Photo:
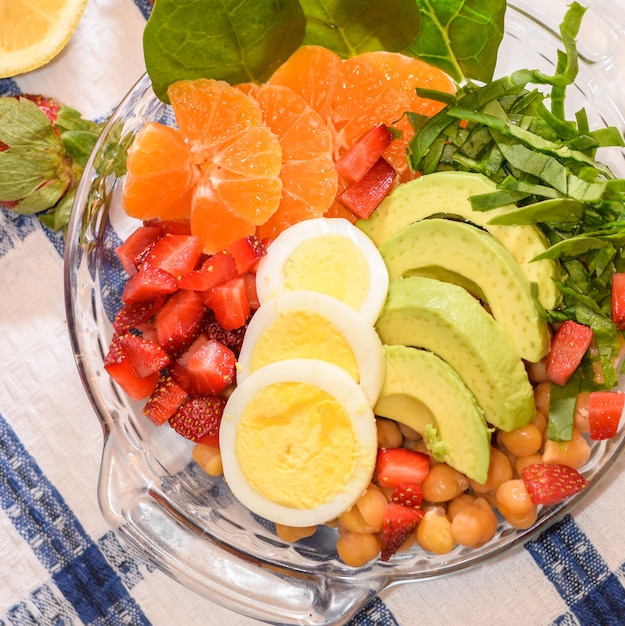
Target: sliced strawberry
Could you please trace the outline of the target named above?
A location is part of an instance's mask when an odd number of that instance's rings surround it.
[[[391,501],[406,507],[418,509],[422,503],[423,497],[421,486],[419,483],[401,483],[393,492],[391,495]]]
[[[393,138],[393,133],[385,124],[380,124],[375,126],[368,131],[361,137],[340,157],[336,164],[336,168],[338,172],[347,182],[352,183],[361,180],[373,166],[392,142]]]
[[[177,355],[189,347],[201,332],[205,313],[205,309],[201,299],[194,291],[180,290],[171,295],[157,315],[155,321],[155,325],[159,344],[170,354]]]
[[[415,529],[422,518],[424,514],[423,510],[411,508],[394,502],[389,502],[384,515],[381,537],[381,554],[380,559],[387,562],[397,551]]]
[[[620,392],[604,391],[594,391],[589,394],[588,399],[588,419],[590,431],[590,438],[593,440],[599,440],[610,439],[616,435],[625,404],[625,394]]]
[[[546,361],[546,376],[550,381],[559,385],[565,385],[577,368],[593,340],[593,332],[591,328],[568,319],[562,324],[553,337],[551,348]]]
[[[144,262],[137,273],[130,277],[126,284],[122,293],[121,298],[124,303],[132,303],[149,301],[153,301],[164,295],[171,294],[177,290],[178,286],[176,279],[168,272],[159,268],[155,268],[148,263]]]
[[[148,397],[153,391],[157,383],[160,376],[159,371],[144,377],[138,375],[119,341],[114,340],[111,344],[104,360],[104,367],[108,373],[120,386],[129,397],[134,401],[138,401]]]
[[[130,333],[118,337],[118,341],[121,348],[125,353],[138,376],[142,378],[160,370],[170,363],[171,358],[160,345],[144,338]]]
[[[251,316],[251,312],[250,303],[248,299],[245,281],[244,277],[237,277],[220,286],[201,293],[202,300],[207,307],[213,311],[215,318],[222,328],[226,330],[231,330],[239,328],[243,326]]]
[[[337,201],[359,219],[367,219],[393,187],[398,174],[389,162],[381,156],[361,180],[349,184],[338,196]]]
[[[197,291],[205,291],[223,284],[237,276],[237,270],[234,258],[228,252],[218,252],[205,261],[199,269],[183,274],[179,280],[179,288]]]
[[[200,238],[192,235],[176,234],[166,234],[159,239],[155,243],[151,248],[146,259],[152,266],[165,270],[177,278],[186,274],[196,268],[202,254],[202,244]]]
[[[140,226],[119,246],[114,249],[123,268],[129,276],[134,275],[161,233],[160,229],[154,226]]]
[[[113,325],[114,330],[120,335],[143,324],[159,311],[166,299],[162,297],[152,301],[143,301],[124,304],[116,316]]]
[[[560,464],[538,464],[528,465],[522,472],[522,478],[533,502],[537,504],[551,505],[556,504],[576,494],[587,486],[588,482],[576,469]]]
[[[376,461],[376,473],[378,484],[381,486],[395,489],[406,483],[421,485],[429,470],[429,455],[404,448],[379,448]]]
[[[155,388],[146,403],[143,409],[143,413],[155,424],[159,426],[166,422],[188,398],[187,392],[179,385],[174,380],[170,375],[161,375]]]
[[[234,381],[236,360],[234,352],[222,343],[214,339],[210,339],[203,333],[193,344],[179,362],[187,368],[188,376],[188,389],[192,395],[211,395],[219,393]]]
[[[233,243],[227,248],[227,252],[233,257],[236,265],[237,274],[241,276],[246,273],[255,270],[260,258],[266,254],[266,248],[256,236],[252,235],[238,240]]]
[[[219,443],[219,429],[226,400],[220,396],[214,395],[212,396],[200,396],[189,399],[183,403],[169,421],[170,425],[182,436],[194,442],[218,447]]]

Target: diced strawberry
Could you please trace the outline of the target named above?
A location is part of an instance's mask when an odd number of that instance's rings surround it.
[[[198,291],[205,291],[225,283],[237,276],[237,271],[234,258],[228,253],[224,251],[213,255],[203,263],[199,269],[191,271],[181,276],[179,283],[180,288]]]
[[[590,438],[593,440],[599,440],[610,439],[616,435],[625,404],[625,394],[620,392],[604,391],[595,391],[589,393],[588,400],[588,419],[590,431]]]
[[[593,332],[591,328],[568,319],[562,324],[553,337],[551,348],[546,361],[546,376],[552,382],[559,385],[565,385],[577,368],[593,340]]]
[[[149,301],[153,301],[164,295],[171,294],[177,290],[178,286],[176,279],[168,272],[159,268],[155,268],[148,263],[144,262],[137,273],[130,277],[126,284],[122,293],[121,298],[124,303],[133,303]]]
[[[222,343],[213,339],[209,339],[206,335],[202,335],[194,343],[189,350],[190,353],[185,363],[188,372],[189,390],[192,395],[210,395],[219,393],[235,380],[235,372],[236,358],[233,351]]]
[[[256,278],[255,274],[251,273],[247,273],[242,276],[244,278],[247,295],[251,310],[253,311],[257,310],[260,306],[260,302],[258,297],[256,283]]]
[[[240,327],[235,329],[226,330],[217,322],[212,311],[209,311],[206,317],[204,331],[208,338],[217,340],[230,348],[236,353],[240,351],[247,328],[247,323]]]
[[[161,233],[157,227],[149,226],[140,226],[119,246],[114,249],[124,270],[130,276],[135,274],[151,248]]]
[[[177,278],[186,274],[194,270],[197,266],[202,253],[202,243],[199,237],[191,235],[170,234],[166,234],[156,241],[156,242],[151,248],[146,259],[152,266],[165,270]]]
[[[104,367],[109,375],[115,380],[129,397],[134,401],[138,401],[148,397],[153,391],[158,381],[160,374],[156,372],[145,377],[140,377],[134,369],[130,360],[119,342],[114,340],[111,344],[104,360]]]
[[[155,424],[159,426],[166,422],[188,398],[188,394],[181,386],[176,383],[170,375],[161,375],[155,388],[146,403],[143,409],[143,413]]]
[[[391,495],[391,501],[401,505],[416,509],[420,508],[423,499],[423,495],[421,485],[417,483],[401,483],[393,492]]]
[[[220,396],[213,395],[211,396],[199,396],[186,400],[169,420],[170,425],[182,436],[194,442],[219,447],[219,429],[226,400]]]
[[[376,461],[376,473],[378,484],[382,487],[397,488],[404,484],[408,483],[420,485],[429,472],[429,455],[404,448],[379,448]]]
[[[152,301],[143,301],[124,304],[116,316],[112,326],[117,334],[122,334],[143,324],[159,311],[166,299],[162,297]]]
[[[231,330],[239,328],[243,326],[251,316],[251,310],[244,277],[237,277],[220,286],[201,293],[202,300],[207,307],[213,311],[215,318],[222,328],[226,330]]]
[[[389,128],[383,124],[375,125],[361,137],[340,157],[336,164],[336,168],[338,172],[347,182],[352,183],[361,180],[379,159],[392,142],[393,138],[393,134]]]
[[[184,365],[178,361],[173,361],[168,367],[168,371],[174,382],[181,387],[188,393],[190,388],[189,378],[189,374],[186,365]]]
[[[190,221],[187,219],[177,219],[160,221],[160,219],[154,219],[145,222],[144,225],[154,226],[160,229],[161,235],[169,234],[184,235],[191,235]]]
[[[157,315],[155,321],[155,325],[159,344],[170,354],[177,355],[189,347],[201,332],[205,313],[205,308],[198,294],[193,291],[180,290],[171,295]]]
[[[171,358],[160,345],[144,338],[130,333],[128,333],[118,337],[117,341],[125,353],[138,376],[142,378],[160,370],[169,364]]]
[[[625,330],[625,272],[619,272],[612,275],[611,302],[612,319],[614,323],[619,330]]]
[[[54,124],[57,120],[61,105],[58,101],[50,97],[44,96],[40,94],[21,94],[16,98],[21,99],[23,98],[32,101],[47,117]]]
[[[393,187],[397,176],[396,170],[381,156],[361,180],[351,183],[340,193],[337,199],[339,203],[349,210],[353,215],[360,219],[367,219]]]
[[[415,529],[424,515],[424,510],[411,508],[394,502],[389,502],[384,515],[381,536],[381,554],[380,559],[387,562],[397,551]]]
[[[227,251],[234,259],[238,276],[241,276],[247,272],[254,271],[261,257],[266,254],[266,248],[256,236],[253,235],[239,239],[227,247]]]
[[[539,463],[530,465],[523,469],[522,478],[533,502],[537,504],[554,505],[576,494],[587,486],[588,482],[576,469],[560,464],[544,464]]]

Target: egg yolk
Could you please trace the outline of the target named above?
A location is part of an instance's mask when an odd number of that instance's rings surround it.
[[[365,256],[361,251],[349,238],[338,235],[326,234],[302,242],[286,261],[283,269],[285,287],[290,290],[307,290],[321,292],[341,300],[358,311],[366,299],[371,279],[369,265]]]
[[[255,343],[250,359],[250,371],[252,372],[269,363],[294,358],[310,358],[321,359],[336,364],[346,371],[355,381],[359,383],[359,370],[357,360],[349,343],[337,327],[325,317],[314,312],[302,310],[294,310],[279,314],[275,320],[265,328]]]
[[[311,509],[330,501],[342,491],[357,467],[357,441],[349,416],[343,406],[332,396],[320,388],[308,383],[280,382],[265,387],[248,403],[240,418],[236,433],[235,452],[242,471],[250,486],[267,499],[283,506],[298,509]]]

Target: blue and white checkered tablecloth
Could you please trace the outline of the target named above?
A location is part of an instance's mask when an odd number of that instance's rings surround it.
[[[70,349],[63,300],[63,237],[44,229],[35,218],[0,211],[0,625],[121,625],[188,626],[211,625],[249,626],[260,623],[234,613],[194,594],[133,555],[107,526],[97,507],[96,492],[103,434],[81,386]],[[362,626],[460,625],[616,625],[625,623],[625,457],[579,509],[532,542],[499,559],[462,574],[388,589],[361,611],[350,624]],[[90,0],[83,18],[68,47],[47,67],[13,79],[0,80],[0,95],[35,92],[53,96],[96,120],[107,115],[144,71],[141,35],[151,5],[145,0]],[[625,24],[623,0],[594,0],[606,11],[612,11]]]

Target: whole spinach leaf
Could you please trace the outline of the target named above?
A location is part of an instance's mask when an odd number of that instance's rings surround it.
[[[345,59],[363,52],[379,50],[398,52],[409,47],[414,41],[420,29],[420,12],[415,0],[349,0],[300,0],[307,18],[305,44],[324,46],[332,50]]]
[[[420,9],[422,28],[414,43],[407,49],[405,53],[419,57],[444,71],[458,82],[468,79],[487,82],[493,78],[499,46],[503,38],[504,30],[504,20],[507,4],[505,0],[415,0]]]
[[[167,87],[176,80],[208,77],[233,83],[265,81],[301,44],[305,35],[306,21],[302,7],[298,0],[272,0],[266,3],[255,0],[158,0],[146,25],[143,37],[145,64],[156,94],[163,102],[168,102]]]

